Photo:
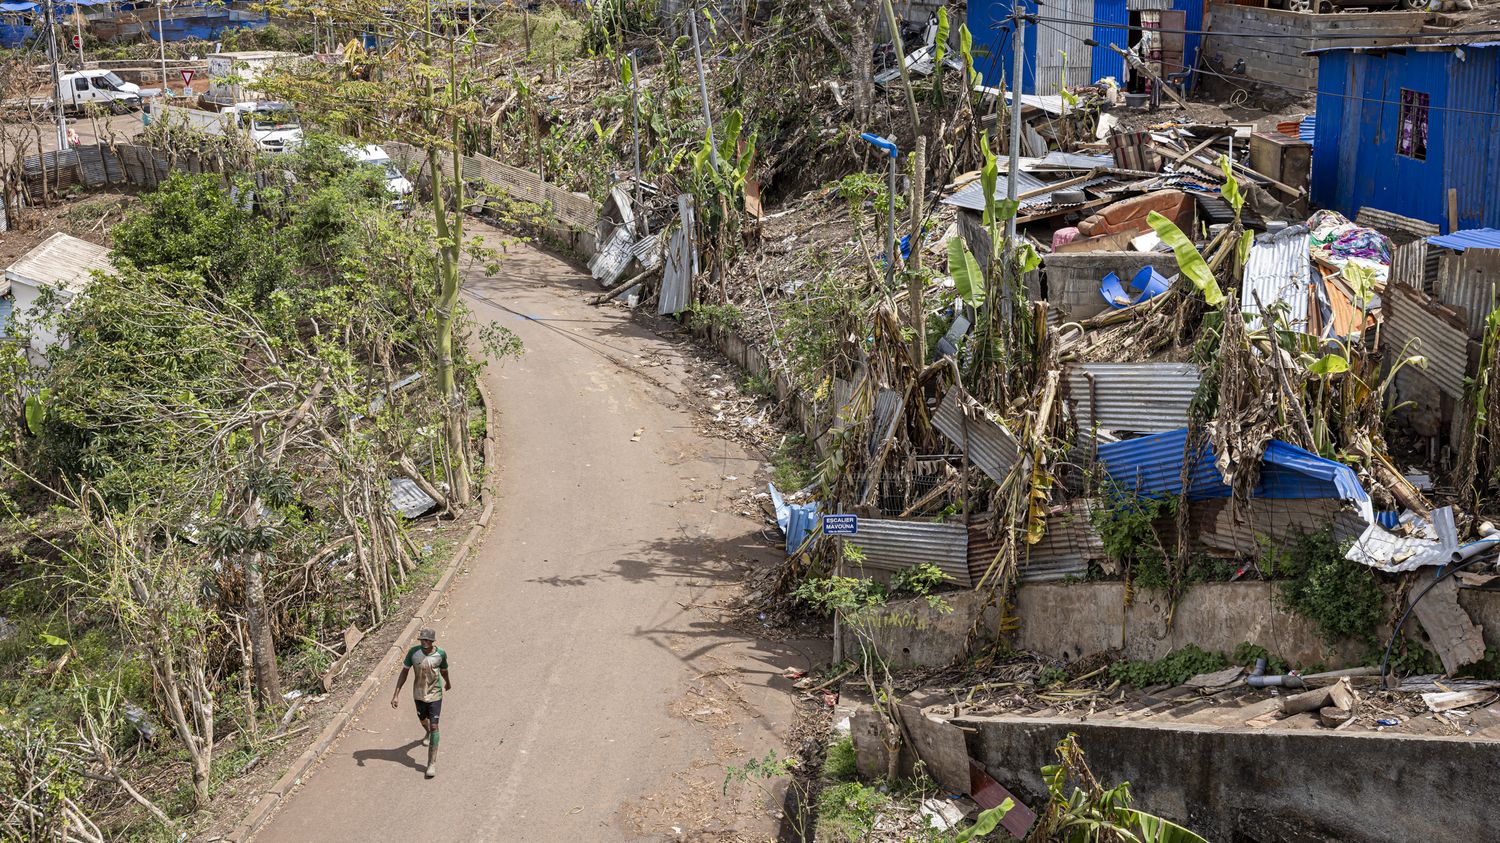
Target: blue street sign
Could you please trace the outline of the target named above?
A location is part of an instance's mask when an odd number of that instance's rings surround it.
[[[822,530],[827,535],[857,535],[857,516],[850,514],[827,514],[822,516]]]

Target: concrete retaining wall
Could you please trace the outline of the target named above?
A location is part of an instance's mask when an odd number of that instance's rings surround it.
[[[1348,642],[1333,648],[1323,642],[1311,620],[1277,606],[1274,582],[1206,583],[1190,587],[1170,617],[1164,594],[1136,590],[1132,605],[1125,608],[1122,582],[1022,584],[1016,590],[1014,613],[1021,625],[1009,641],[1014,647],[1052,658],[1072,661],[1112,649],[1133,660],[1155,660],[1191,643],[1207,651],[1232,652],[1241,642],[1256,644],[1294,664],[1338,669],[1360,663],[1371,648],[1362,642]],[[937,666],[949,664],[962,653],[967,634],[983,605],[983,594],[965,591],[944,594],[953,611],[945,613],[930,608],[924,601],[891,601],[870,625],[879,651],[896,667]],[[1485,630],[1486,645],[1500,648],[1500,593],[1460,589],[1460,603]],[[986,609],[981,627],[991,639],[998,633],[998,614]],[[846,646],[856,646],[852,635],[846,635]],[[1416,635],[1417,624],[1410,624],[1407,631]]]
[[[1384,44],[1409,42],[1409,34],[1419,32],[1428,16],[1426,12],[1399,11],[1321,14],[1310,14],[1220,2],[1210,2],[1202,54],[1208,70],[1241,80],[1300,90],[1317,88],[1317,58],[1303,54],[1309,50],[1351,43],[1346,36],[1359,35],[1361,44]],[[1229,84],[1212,75],[1203,76],[1211,90]],[[1233,69],[1242,60],[1244,69],[1236,74]]]
[[[1096,252],[1062,253],[1045,256],[1043,267],[1048,302],[1060,312],[1065,321],[1076,321],[1099,314],[1109,308],[1099,291],[1101,278],[1112,271],[1127,282],[1141,268],[1150,265],[1163,275],[1170,276],[1179,272],[1175,256],[1169,253],[1118,252]]]
[[[1057,718],[997,718],[965,717],[951,722],[967,730],[968,751],[1000,782],[1036,809],[1044,803],[1039,767],[1055,762],[1054,747],[1066,735],[1074,732],[1092,770],[1104,786],[1130,781],[1136,807],[1184,824],[1209,840],[1239,843],[1461,843],[1495,839],[1492,807],[1500,798],[1500,781],[1494,775],[1497,744],[1467,739],[1283,730],[1218,731],[1190,726],[1106,724]]]

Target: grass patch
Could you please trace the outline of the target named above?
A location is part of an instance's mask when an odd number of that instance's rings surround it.
[[[778,488],[789,492],[802,489],[813,483],[816,478],[816,455],[812,445],[801,435],[787,435],[781,442],[772,458],[773,478]]]
[[[828,747],[822,770],[822,777],[829,782],[851,782],[858,778],[856,755],[852,737],[845,735]]]
[[[882,810],[890,804],[890,797],[871,786],[855,781],[832,784],[824,789],[818,798],[818,840],[836,843],[858,843],[866,838],[874,829],[874,825]]]
[[[746,374],[740,380],[738,386],[743,393],[769,399],[775,397],[775,387],[769,372],[763,372],[758,374]]]

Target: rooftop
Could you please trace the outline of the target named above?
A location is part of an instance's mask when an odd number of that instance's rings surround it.
[[[70,293],[79,292],[85,287],[93,270],[110,271],[113,267],[109,249],[58,231],[5,269],[4,287],[7,293],[12,282],[22,282],[37,287],[54,287]]]

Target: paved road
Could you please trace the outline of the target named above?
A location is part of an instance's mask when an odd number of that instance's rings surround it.
[[[428,782],[408,689],[397,712],[381,693],[256,841],[450,841],[769,840],[777,804],[748,785],[722,796],[725,767],[780,748],[793,710],[779,671],[789,665],[808,666],[807,657],[788,647],[749,640],[694,606],[727,597],[732,563],[766,555],[759,523],[729,511],[729,495],[747,487],[758,462],[735,444],[697,433],[685,403],[681,349],[625,321],[617,311],[589,307],[581,294],[593,283],[560,261],[523,246],[511,246],[499,278],[470,273],[471,304],[481,322],[493,320],[519,333],[528,352],[485,375],[501,410],[501,477],[495,526],[439,614],[439,642],[450,654],[454,689],[444,701],[440,775]]]

